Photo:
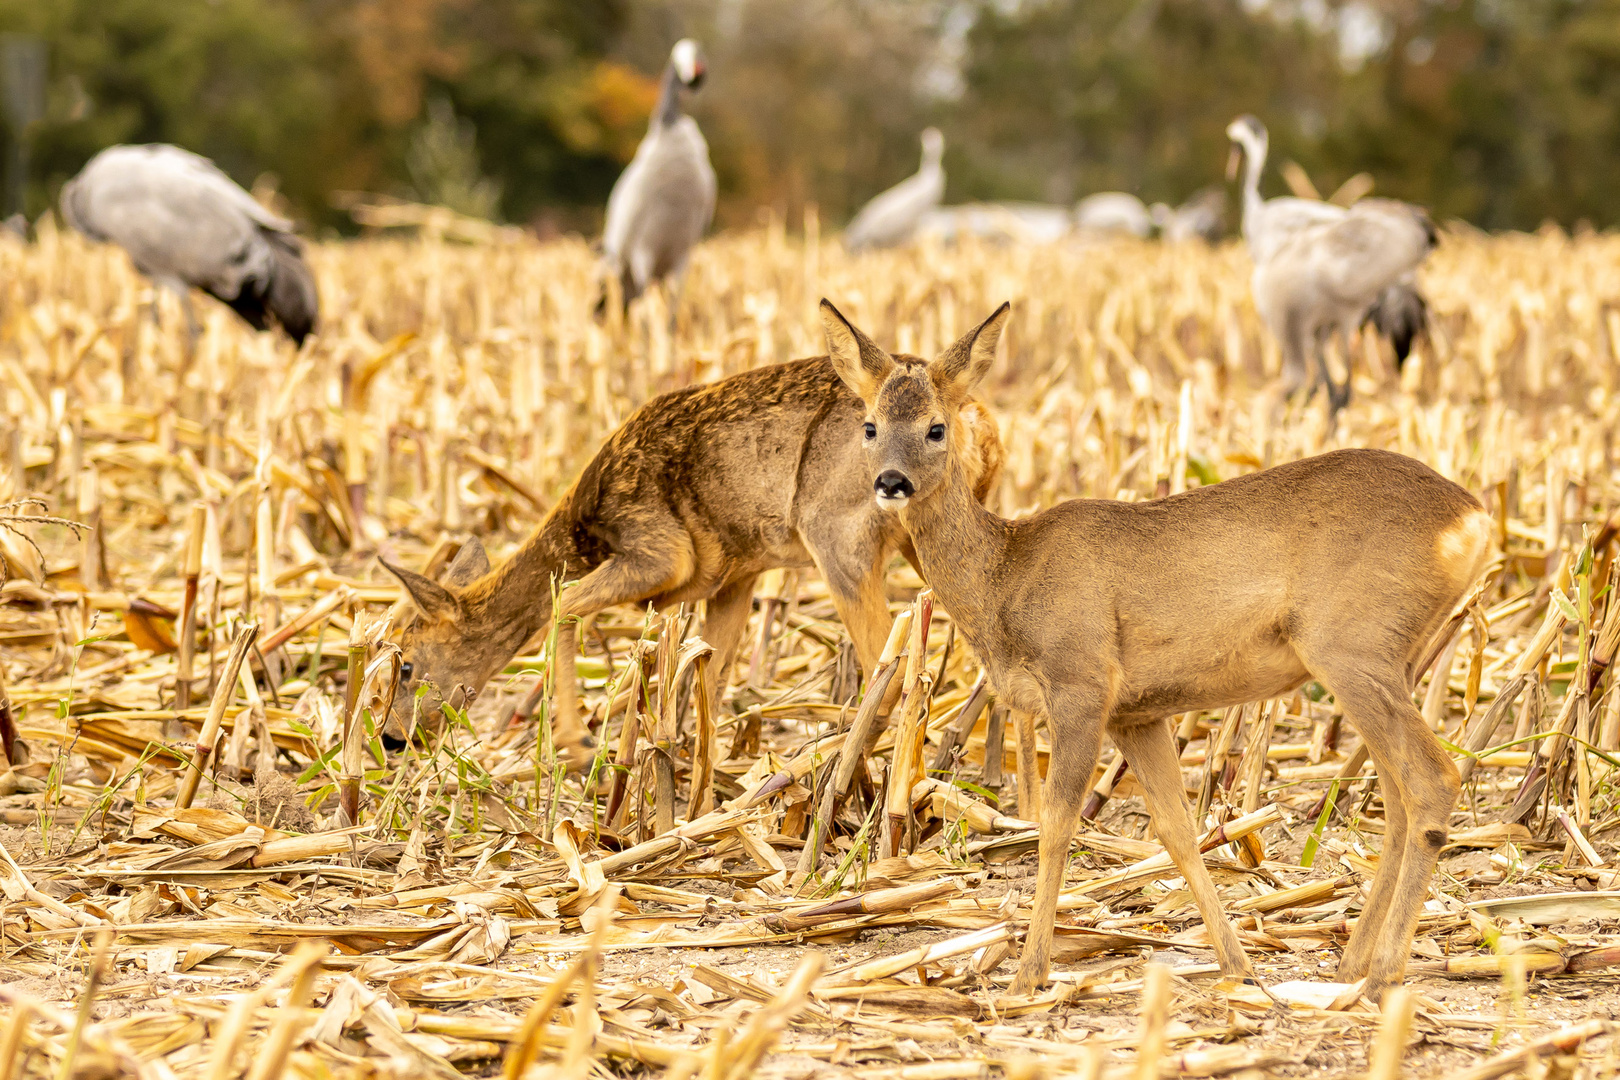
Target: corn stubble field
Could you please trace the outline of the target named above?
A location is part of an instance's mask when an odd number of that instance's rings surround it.
[[[1612,437],[1620,417],[1620,238],[1449,234],[1422,274],[1435,331],[1402,373],[1371,340],[1357,347],[1355,400],[1335,430],[1317,403],[1283,409],[1265,390],[1278,358],[1251,308],[1243,250],[1139,244],[921,249],[852,258],[813,237],[772,228],[712,240],[695,255],[673,333],[657,296],[622,321],[592,322],[592,255],[578,242],[375,239],[312,246],[325,325],[302,356],[208,301],[194,349],[172,296],[156,296],[120,253],[53,232],[0,246],[1,717],[16,726],[18,762],[0,776],[0,1074],[31,1077],[767,1075],[933,1080],[979,1076],[1398,1075],[1470,1076],[1611,1076],[1620,965],[1620,702],[1607,674],[1620,626],[1608,587],[1618,525]],[[919,615],[896,636],[894,726],[856,774],[817,861],[803,849],[854,713],[850,651],[814,574],[767,574],[719,717],[693,707],[707,670],[692,612],[614,611],[581,628],[585,697],[601,750],[588,777],[555,769],[543,725],[508,721],[547,666],[538,640],[471,707],[411,749],[380,759],[370,720],[391,678],[395,587],[374,557],[438,568],[468,534],[509,551],[634,406],[665,389],[823,350],[814,302],[824,294],[889,348],[932,355],[1007,298],[1016,312],[986,390],[1009,453],[992,505],[1013,516],[1070,496],[1148,499],[1343,445],[1411,453],[1480,495],[1498,522],[1499,558],[1416,693],[1469,776],[1411,960],[1407,1009],[1381,1009],[1328,982],[1382,843],[1378,781],[1331,701],[1311,692],[1181,721],[1185,774],[1223,899],[1277,1005],[1255,988],[1220,983],[1190,898],[1153,841],[1128,772],[1078,837],[1061,912],[1055,983],[1035,999],[1006,995],[1033,883],[1036,800],[1006,716],[976,688],[979,667],[903,561],[890,570],[892,609]]]

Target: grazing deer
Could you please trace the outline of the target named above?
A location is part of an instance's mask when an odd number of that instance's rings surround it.
[[[1032,921],[1012,992],[1030,994],[1047,979],[1055,915],[1074,827],[1106,727],[1140,779],[1156,831],[1195,898],[1224,973],[1249,975],[1251,969],[1199,855],[1168,716],[1277,696],[1314,677],[1330,689],[1369,747],[1385,792],[1386,841],[1378,872],[1338,970],[1346,980],[1366,976],[1373,995],[1402,980],[1413,932],[1459,790],[1458,771],[1410,701],[1417,668],[1434,636],[1483,568],[1492,523],[1474,496],[1412,459],[1374,449],[1335,451],[1149,503],[1074,499],[1017,522],[1000,518],[975,502],[959,448],[971,434],[955,416],[989,368],[1009,309],[1006,305],[931,363],[886,354],[823,300],[822,315],[833,365],[867,405],[863,438],[878,505],[893,511],[910,533],[923,574],[1011,708],[1046,715],[1052,738]]]
[[[755,369],[709,384],[667,393],[645,404],[616,431],[522,547],[493,569],[480,542],[471,539],[448,567],[445,584],[385,562],[415,605],[401,628],[402,682],[391,724],[409,732],[417,683],[429,683],[428,710],[447,697],[456,703],[485,686],[553,616],[553,583],[559,584],[559,616],[581,618],[616,605],[707,600],[703,635],[716,652],[716,685],[722,688],[747,620],[756,576],[772,568],[819,567],[867,675],[875,666],[891,625],[883,584],[886,563],[898,548],[914,561],[902,524],[873,504],[858,433],[865,406],[841,382],[826,356]],[[981,500],[998,476],[1004,453],[993,420],[980,404],[962,394],[952,413],[961,427],[959,472]],[[573,634],[561,633],[553,670],[557,701],[552,738],[576,767],[589,758],[590,738],[578,716]]]

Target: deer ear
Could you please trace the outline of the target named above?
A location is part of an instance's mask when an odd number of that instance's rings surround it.
[[[967,394],[985,377],[994,361],[998,342],[1010,312],[1010,305],[1004,302],[990,317],[951,346],[930,365],[930,375],[939,390],[953,389],[962,394]]]
[[[836,372],[844,383],[868,404],[874,401],[884,381],[893,369],[894,363],[887,353],[856,328],[826,299],[820,301],[820,313],[827,339],[830,359]]]
[[[461,610],[460,600],[448,588],[422,575],[379,559],[380,564],[398,579],[419,611],[431,619],[440,620],[453,620],[459,617]]]
[[[464,586],[490,572],[491,564],[486,550],[479,538],[473,537],[462,544],[457,554],[445,571],[444,579],[447,584],[457,587]]]

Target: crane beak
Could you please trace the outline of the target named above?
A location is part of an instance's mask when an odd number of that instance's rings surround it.
[[[1226,180],[1229,182],[1236,179],[1242,159],[1242,149],[1235,143],[1230,146],[1226,167]]]

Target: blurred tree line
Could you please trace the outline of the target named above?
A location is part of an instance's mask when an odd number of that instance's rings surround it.
[[[540,228],[596,230],[608,190],[642,134],[670,44],[684,34],[704,41],[711,79],[692,102],[721,178],[720,224],[746,224],[766,207],[793,220],[811,203],[837,224],[872,194],[916,169],[918,130],[933,122],[947,133],[948,199],[1019,198],[1064,202],[1107,188],[1174,202],[1221,178],[1228,120],[1253,111],[1272,127],[1274,161],[1297,159],[1325,192],[1358,170],[1372,171],[1380,191],[1489,228],[1534,227],[1545,219],[1609,227],[1620,220],[1620,38],[1620,0],[49,0],[0,0],[0,31],[41,37],[49,52],[44,117],[29,128],[28,213],[35,216],[94,151],[117,142],[171,141],[209,156],[245,185],[267,176],[312,225],[347,227],[332,193],[363,190],[420,199]]]

